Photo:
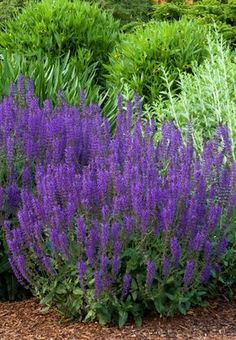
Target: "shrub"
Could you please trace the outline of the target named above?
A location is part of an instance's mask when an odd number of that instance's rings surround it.
[[[93,61],[105,61],[109,52],[113,49],[119,34],[119,23],[113,19],[112,15],[100,10],[95,4],[91,6],[88,2],[78,1],[72,2],[68,0],[44,0],[36,4],[30,2],[24,9],[21,14],[7,24],[4,32],[0,34],[0,45],[2,48],[12,52],[20,52],[28,56],[37,56],[40,51],[44,55],[50,55],[54,57],[66,55],[69,51],[72,55],[76,55],[80,49],[85,49],[92,52]]]
[[[232,139],[234,152],[236,149],[236,94],[235,90],[236,72],[236,54],[231,52],[230,50],[222,41],[218,40],[216,44],[213,42],[209,41],[209,54],[212,56],[200,66],[193,66],[194,76],[185,74],[181,76],[180,85],[180,94],[176,97],[171,90],[167,91],[168,100],[165,105],[158,103],[152,109],[148,106],[147,111],[151,116],[151,110],[160,123],[166,120],[174,120],[178,127],[184,131],[188,121],[191,120],[193,127],[193,135],[195,143],[198,149],[202,149],[205,140],[211,138],[216,127],[220,124],[225,124],[229,127],[230,135]]]
[[[123,36],[123,40],[116,47],[110,56],[110,64],[106,66],[107,72],[107,86],[119,91],[123,92],[126,86],[145,98],[145,102],[151,102],[160,96],[165,87],[165,83],[163,80],[163,70],[169,73],[169,79],[172,84],[172,89],[178,89],[178,84],[179,72],[192,72],[192,61],[195,61],[199,65],[207,55],[206,33],[203,28],[198,26],[196,23],[184,20],[172,23],[164,22],[160,23],[154,22],[150,22],[142,27],[138,27],[134,33]]]
[[[5,223],[10,262],[19,281],[30,288],[48,305],[54,304],[65,314],[87,321],[98,319],[103,324],[116,320],[121,327],[131,314],[139,325],[143,311],[155,309],[162,315],[170,315],[179,311],[183,313],[193,304],[201,303],[212,275],[218,275],[222,257],[227,247],[227,239],[236,205],[236,164],[232,162],[230,142],[226,127],[219,127],[215,138],[207,143],[200,158],[194,153],[190,127],[187,143],[182,140],[180,132],[170,123],[163,124],[161,141],[156,145],[153,139],[155,126],[142,124],[139,117],[135,122],[132,105],[128,103],[126,112],[122,112],[120,99],[115,136],[110,133],[108,124],[94,105],[87,107],[81,104],[81,110],[69,107],[64,103],[54,113],[49,106],[40,109],[30,100],[28,110],[22,110],[7,97],[1,107],[5,122],[1,131],[4,137],[14,125],[12,117],[16,112],[21,127],[28,118],[31,128],[23,129],[21,134],[11,134],[19,141],[14,145],[21,147],[32,165],[38,153],[41,160],[36,167],[36,194],[31,194],[29,176],[24,177],[24,187],[21,193],[22,204],[18,213],[19,227],[12,229],[9,223]],[[8,144],[3,143],[8,165],[16,164],[12,154],[12,147],[8,137]],[[8,195],[10,204],[15,206],[17,195]],[[67,132],[65,141],[55,136],[64,136],[63,129]],[[138,118],[140,114],[140,105],[136,99]],[[56,112],[62,115],[63,125]],[[50,151],[45,158],[45,148]],[[39,118],[43,125],[35,123]],[[47,129],[42,128],[45,120]],[[39,141],[33,145],[32,140]],[[40,142],[48,141],[49,145]]]
[[[5,23],[7,21],[16,15],[21,8],[25,5],[26,1],[27,0],[1,0],[0,3],[0,26],[3,26]]]
[[[151,12],[152,6],[152,1],[148,0],[135,0],[131,2],[132,1],[126,0],[121,0],[118,2],[115,0],[90,0],[90,2],[95,2],[99,4],[100,4],[100,6],[106,10],[111,11],[114,17],[119,20],[124,24],[131,22],[143,20],[141,21],[147,21]]]
[[[75,56],[70,56],[70,52],[65,56],[60,58],[58,57],[53,58],[39,54],[35,57],[27,57],[22,54],[5,52],[2,56],[2,60],[0,60],[0,76],[1,80],[0,87],[0,97],[10,94],[9,93],[10,84],[18,79],[19,75],[22,74],[26,77],[32,79],[35,85],[35,92],[39,98],[41,103],[49,97],[55,105],[56,104],[59,91],[62,91],[65,98],[70,104],[78,104],[79,100],[79,94],[81,87],[86,91],[88,101],[97,101],[101,88],[96,84],[97,80],[96,77],[97,63],[91,62],[92,57],[90,52],[81,50]]]
[[[235,2],[231,2],[223,3],[217,0],[202,0],[204,1],[195,2],[191,5],[181,4],[166,3],[166,4],[155,6],[155,10],[153,16],[154,20],[169,20],[167,21],[179,20],[183,18],[190,20],[196,20],[198,24],[208,25],[212,25],[214,30],[216,25],[220,33],[223,34],[224,38],[231,42],[232,47],[235,48],[236,46],[236,6]]]

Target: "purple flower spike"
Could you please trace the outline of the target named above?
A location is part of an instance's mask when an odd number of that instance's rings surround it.
[[[102,274],[101,271],[95,271],[94,276],[95,284],[94,282],[95,288],[95,297],[98,298],[101,294],[103,290]]]
[[[156,274],[156,266],[155,262],[149,260],[147,263],[147,268],[146,283],[149,288],[151,287]]]
[[[203,268],[201,274],[201,282],[205,284],[209,281],[211,274],[212,265],[211,265],[208,263],[206,263]]]
[[[177,239],[178,238],[175,238],[171,239],[170,243],[171,253],[174,259],[174,260],[176,267],[179,263],[181,255],[181,248]]]
[[[84,283],[85,275],[87,270],[87,266],[86,262],[82,261],[78,261],[77,265],[77,269],[79,276],[81,288],[84,289],[85,287],[85,281]]]
[[[132,280],[132,278],[130,274],[126,274],[123,279],[123,285],[122,292],[122,296],[125,297],[128,295],[130,287]]]
[[[188,260],[185,268],[184,277],[183,282],[184,280],[184,285],[185,287],[189,286],[193,278],[193,273],[195,266],[195,262],[192,260]]]

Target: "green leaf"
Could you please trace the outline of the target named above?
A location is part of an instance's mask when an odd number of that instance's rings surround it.
[[[134,319],[136,327],[140,328],[142,325],[142,320],[141,316],[135,316]]]
[[[155,299],[154,301],[154,305],[156,310],[159,314],[164,315],[165,313],[165,307],[160,299]]]
[[[110,317],[106,314],[102,313],[98,313],[98,318],[99,322],[101,325],[105,325],[109,323],[110,321]]]
[[[66,290],[64,286],[59,286],[58,288],[57,286],[56,293],[60,295],[63,294],[63,295],[66,294],[67,291]]]
[[[122,310],[120,310],[119,313],[119,317],[118,324],[121,329],[125,324],[127,321],[128,317],[128,313],[126,311]]]
[[[78,288],[76,288],[73,290],[73,294],[76,295],[81,295],[82,296],[84,294],[82,289]]]
[[[187,305],[180,303],[178,304],[178,308],[181,314],[186,315],[188,309],[187,307],[186,309]]]

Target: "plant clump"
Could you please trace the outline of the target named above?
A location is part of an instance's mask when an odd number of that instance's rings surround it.
[[[200,157],[194,150],[190,125],[187,141],[183,140],[180,131],[171,123],[164,123],[161,130],[162,139],[156,144],[154,137],[156,125],[142,122],[139,99],[135,99],[135,110],[130,102],[122,110],[122,98],[119,99],[115,134],[111,133],[107,120],[103,118],[97,105],[86,106],[82,95],[80,107],[70,107],[63,101],[57,109],[53,109],[48,101],[43,108],[38,106],[31,89],[25,96],[5,98],[0,107],[2,156],[10,173],[8,185],[1,189],[1,206],[8,204],[11,209],[18,208],[16,225],[6,222],[4,226],[9,252],[9,260],[16,276],[21,284],[29,288],[48,306],[55,305],[64,314],[87,321],[98,320],[103,324],[115,321],[122,327],[130,314],[139,325],[144,311],[155,310],[162,315],[168,316],[178,312],[185,313],[192,304],[201,304],[212,284],[216,289],[229,240],[228,235],[233,232],[236,203],[236,165],[233,160],[231,146],[227,128],[223,126],[217,128],[215,138],[207,142]]]

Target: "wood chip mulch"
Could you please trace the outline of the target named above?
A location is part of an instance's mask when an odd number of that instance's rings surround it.
[[[20,302],[8,303],[0,303],[0,340],[26,340],[30,339],[45,340],[62,340],[66,339],[73,340],[77,339],[84,340],[109,340],[122,339],[126,340],[135,339],[142,340],[165,339],[179,339],[183,340],[188,339],[236,339],[236,301],[230,302],[222,300],[212,302],[208,308],[197,308],[190,310],[186,316],[179,316],[166,320],[162,319],[158,316],[150,316],[144,319],[143,324],[141,328],[136,328],[133,324],[129,324],[122,329],[114,327],[103,327],[96,323],[91,324],[87,324],[70,321],[62,321],[59,315],[54,311],[43,313],[40,306],[35,299],[31,299]]]

